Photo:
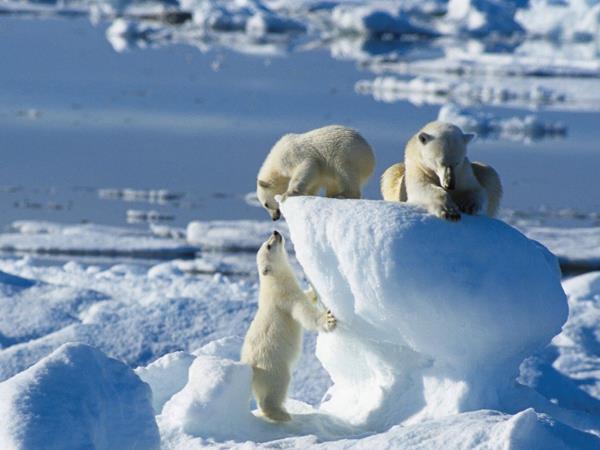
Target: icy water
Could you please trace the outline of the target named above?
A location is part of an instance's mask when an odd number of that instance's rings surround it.
[[[403,144],[421,125],[437,117],[439,106],[416,106],[406,101],[384,103],[356,92],[355,83],[375,76],[353,61],[334,59],[326,48],[276,57],[247,55],[223,50],[202,52],[192,46],[174,45],[116,53],[104,35],[108,24],[92,25],[87,18],[30,19],[5,16],[0,18],[0,153],[0,225],[5,226],[18,219],[32,219],[124,225],[128,221],[144,221],[147,215],[181,226],[192,220],[266,218],[264,211],[245,203],[244,196],[254,189],[256,173],[271,145],[285,132],[298,132],[335,122],[358,128],[376,150],[377,168],[365,191],[366,198],[378,198],[378,178],[385,168],[402,157]],[[479,140],[470,148],[472,158],[493,164],[503,177],[505,188],[504,206],[511,209],[570,208],[584,212],[600,211],[598,176],[600,172],[600,114],[596,112],[537,112],[541,120],[564,122],[568,129],[567,137],[527,143],[504,140]],[[504,117],[528,115],[529,110],[483,107],[478,110]],[[123,193],[123,188],[143,191]],[[169,193],[148,192],[163,189]]]

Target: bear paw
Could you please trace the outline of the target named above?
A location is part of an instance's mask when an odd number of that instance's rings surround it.
[[[331,311],[332,310],[327,310],[327,311],[324,316],[323,321],[322,327],[324,332],[330,332],[334,330],[336,328],[337,324],[337,320],[336,318]]]
[[[434,213],[439,217],[446,220],[453,221],[457,221],[461,219],[460,210],[456,206],[452,205],[443,205]]]
[[[473,198],[474,199],[467,199],[460,204],[460,211],[467,214],[472,215],[476,214],[481,211],[482,205],[477,200]]]
[[[286,422],[292,419],[291,415],[283,409],[279,408],[272,408],[262,411],[264,416],[272,421],[279,422]]]

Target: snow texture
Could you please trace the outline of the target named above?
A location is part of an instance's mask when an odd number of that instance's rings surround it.
[[[324,302],[340,320],[337,333],[318,336],[317,355],[334,382],[321,409],[354,424],[379,429],[409,420],[413,422],[483,408],[500,408],[523,359],[546,345],[559,332],[567,316],[566,298],[561,286],[555,257],[543,247],[502,222],[483,217],[464,216],[459,224],[441,221],[410,205],[369,201],[348,201],[304,197],[290,199],[282,206],[299,261]]]
[[[566,309],[555,300],[562,296],[553,256],[503,223],[482,217],[465,217],[461,223],[449,224],[430,217],[411,206],[379,202],[299,198],[285,201],[284,210],[297,203],[295,212],[287,212],[296,246],[322,253],[317,272],[304,266],[325,301],[340,318],[338,331],[320,338],[318,355],[324,360],[336,383],[321,406],[318,402],[332,382],[314,355],[314,335],[309,334],[286,405],[295,420],[282,426],[257,417],[250,399],[249,370],[238,363],[242,339],[256,309],[257,278],[204,275],[183,269],[194,261],[175,261],[152,265],[114,264],[108,267],[75,263],[50,265],[32,258],[0,259],[0,304],[4,304],[0,347],[1,392],[17,380],[28,379],[56,355],[63,355],[65,341],[86,342],[138,368],[134,372],[152,388],[152,398],[128,403],[139,407],[129,417],[156,415],[162,448],[185,450],[207,448],[446,448],[532,449],[539,448],[597,449],[600,432],[599,294],[598,272],[564,281],[570,314],[561,334],[544,346],[559,329]],[[342,420],[332,400],[351,408],[356,401],[377,411],[359,425]],[[5,401],[9,411],[2,417],[36,417],[37,406],[28,403],[18,411]],[[462,231],[488,238],[482,243],[470,236],[473,251],[447,252],[461,243]],[[298,238],[293,215],[309,215],[303,235],[319,228],[306,242]],[[58,448],[72,448],[71,436],[63,433],[52,435]],[[102,386],[96,378],[108,371],[81,372],[77,367],[77,380],[94,377],[93,387]],[[386,394],[396,402],[386,416],[381,384],[392,386]],[[355,208],[385,210],[386,221],[377,221],[374,212],[354,214]],[[43,385],[43,392],[50,393],[62,385],[58,375]],[[362,256],[359,285],[351,268],[352,258]],[[549,291],[542,311],[535,291],[545,284]],[[521,269],[521,278],[499,285],[497,269],[508,279]],[[408,248],[398,249],[399,243],[422,250],[404,262]],[[417,302],[416,289],[427,289],[427,301]],[[416,285],[409,279],[426,265],[427,269]],[[346,209],[351,209],[359,224],[345,222]],[[434,249],[448,233],[453,232],[445,248]],[[381,293],[366,298],[363,291],[370,286]],[[252,253],[221,255],[246,260]],[[88,356],[102,353],[78,344]],[[443,294],[432,295],[438,281],[445,290]],[[489,257],[490,248],[502,247],[502,253]],[[490,296],[481,292],[493,285],[498,289]],[[383,276],[374,269],[385,260]],[[348,383],[350,390],[340,392],[340,383]],[[475,271],[482,283],[471,283]],[[391,289],[396,277],[404,284]],[[510,267],[504,263],[512,257],[517,261]],[[331,276],[324,289],[322,283],[324,276]],[[111,374],[104,383],[119,379]],[[443,311],[445,324],[438,323]],[[368,392],[367,402],[359,393]],[[354,337],[357,330],[367,336]],[[377,371],[379,378],[368,378]]]
[[[28,369],[0,384],[0,442],[5,449],[40,449],[67,450],[89,448],[101,450],[129,449],[150,450],[160,448],[160,438],[151,405],[151,390],[124,363],[109,358],[95,348],[79,344],[66,344]]]

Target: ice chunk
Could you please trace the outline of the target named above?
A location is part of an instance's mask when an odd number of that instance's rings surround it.
[[[189,379],[185,387],[171,398],[164,406],[160,425],[169,428],[180,428],[189,434],[223,440],[242,437],[247,438],[249,431],[257,420],[250,412],[251,384],[252,372],[250,367],[242,363],[207,355],[199,355],[194,361],[189,370]]]
[[[476,36],[483,37],[491,34],[510,35],[520,33],[524,31],[520,24],[514,18],[519,1],[475,0],[449,0],[448,5],[448,13],[446,19],[446,25],[441,28],[448,34],[460,34],[461,32]]]
[[[377,36],[388,35],[404,35],[437,36],[438,34],[424,19],[425,14],[415,4],[404,8],[397,4],[386,5],[378,2],[374,5],[358,5],[349,3],[340,5],[332,10],[331,21],[337,29],[343,32],[351,32]]]
[[[503,394],[512,388],[520,363],[524,358],[547,344],[559,332],[567,314],[567,303],[556,268],[555,258],[543,247],[503,222],[479,216],[464,216],[458,224],[442,221],[411,205],[365,200],[340,200],[311,197],[295,197],[287,200],[282,207],[299,261],[324,302],[340,320],[337,332],[319,335],[317,355],[334,381],[322,410],[352,423],[379,429],[390,425],[484,408],[502,408]]]
[[[194,359],[194,355],[181,351],[166,354],[147,366],[139,367],[135,369],[136,374],[144,381],[150,385],[153,395],[153,406],[155,413],[159,414],[163,406],[173,395],[181,390],[186,385],[188,378],[188,370]]]
[[[108,357],[94,348],[80,344],[66,344],[25,371],[0,384],[0,440],[3,448],[28,449],[62,449],[66,450],[87,448],[111,450],[118,449],[136,449],[145,450],[158,449],[160,445],[158,430],[152,410],[150,389],[124,364]]]
[[[482,138],[503,139],[528,142],[546,138],[565,137],[568,128],[560,122],[545,122],[533,114],[522,117],[517,116],[505,118],[497,117],[490,113],[479,112],[461,108],[449,102],[441,108],[438,114],[438,120],[454,123],[465,131],[474,132]]]

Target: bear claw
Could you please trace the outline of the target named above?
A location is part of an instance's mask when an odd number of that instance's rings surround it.
[[[337,324],[337,320],[336,318],[331,311],[332,310],[327,310],[325,318],[324,330],[328,332],[332,331],[336,328]]]

